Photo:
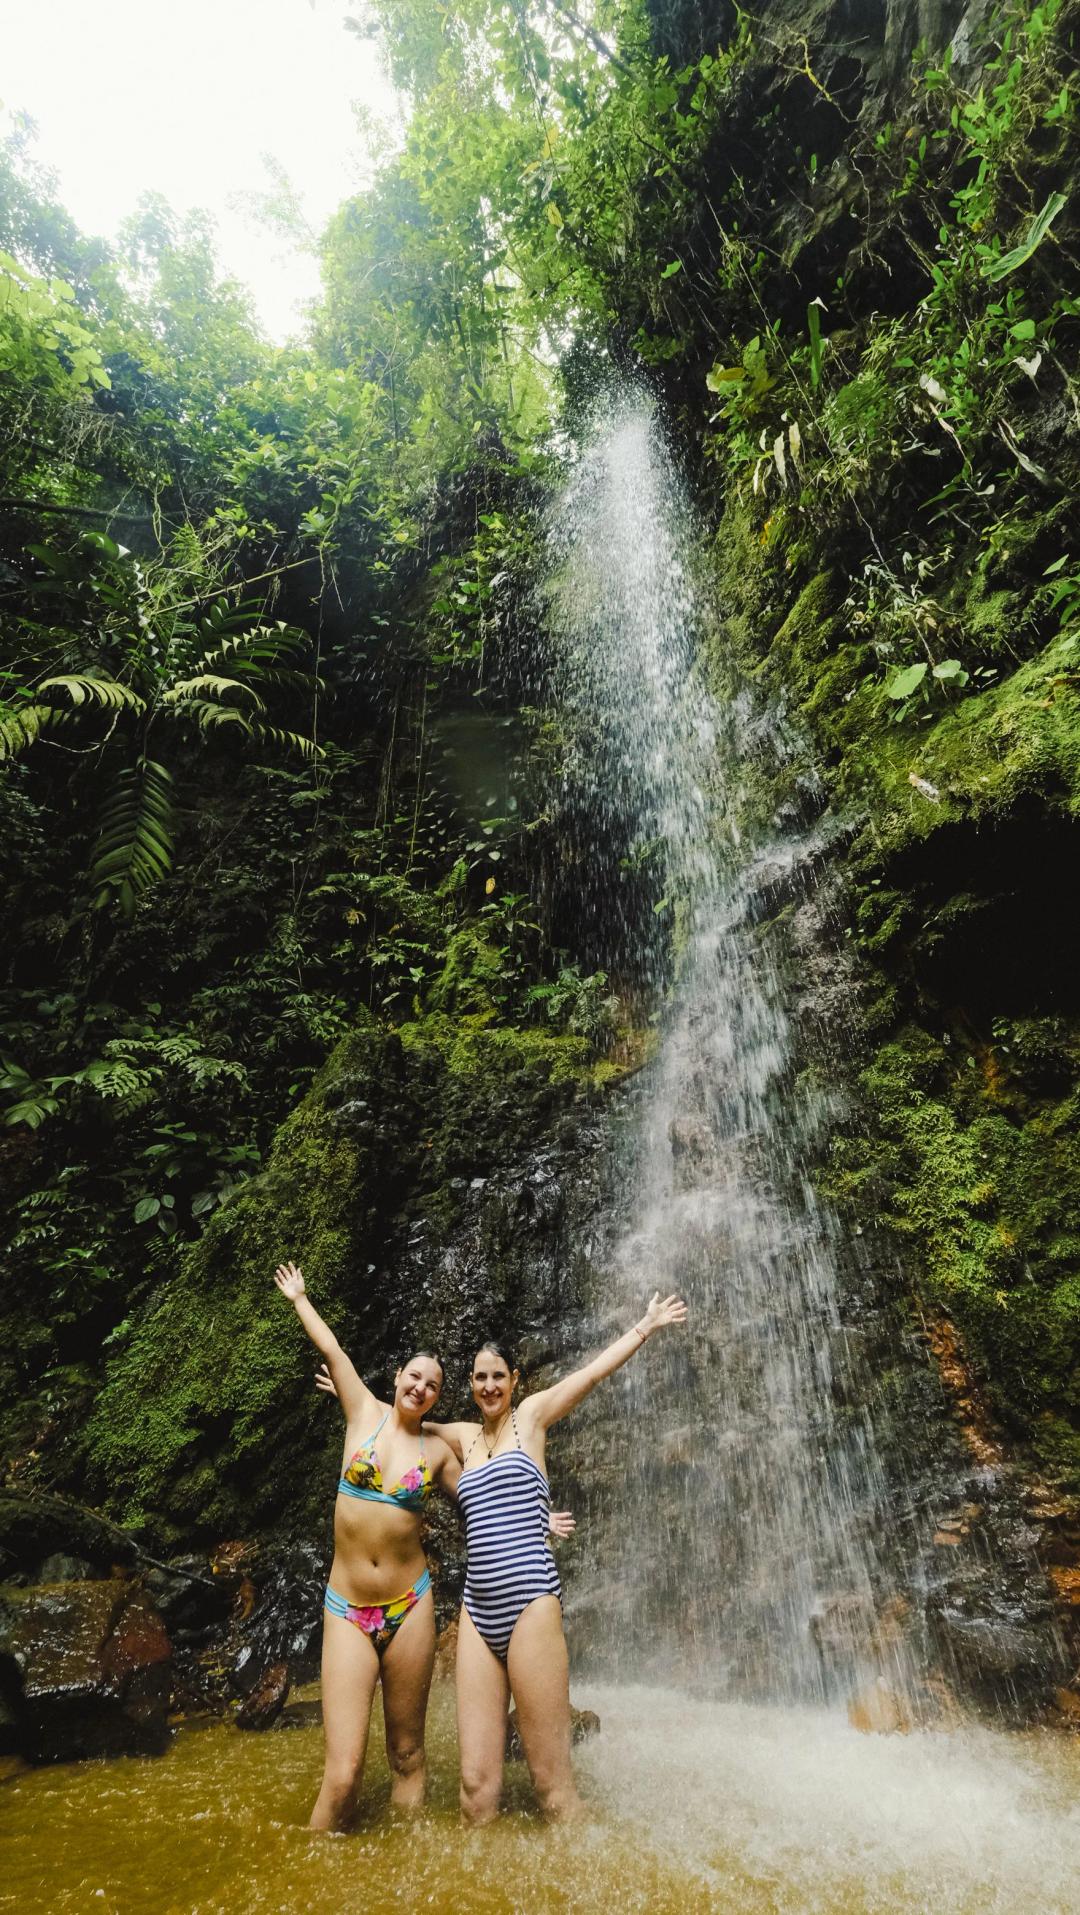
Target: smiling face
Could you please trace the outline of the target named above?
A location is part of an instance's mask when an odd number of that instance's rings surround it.
[[[477,1352],[472,1373],[472,1390],[475,1403],[487,1420],[495,1422],[509,1411],[513,1389],[519,1377],[517,1369],[511,1370],[505,1357],[489,1347],[483,1347]]]
[[[395,1407],[407,1416],[426,1416],[434,1407],[441,1393],[443,1382],[443,1370],[438,1358],[427,1354],[416,1354],[400,1368],[395,1377]]]

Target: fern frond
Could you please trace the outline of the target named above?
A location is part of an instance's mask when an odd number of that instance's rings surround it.
[[[42,729],[58,719],[63,715],[53,707],[34,704],[0,711],[0,762],[13,758],[21,751],[29,747],[39,735]]]
[[[163,695],[162,704],[183,704],[196,697],[223,698],[228,692],[236,692],[251,700],[259,710],[264,708],[262,699],[251,685],[232,678],[212,673],[203,673],[178,682]]]
[[[214,643],[203,655],[199,662],[203,671],[222,666],[257,672],[266,667],[278,664],[306,651],[311,642],[303,631],[280,622],[275,627],[259,626],[238,635],[215,636]]]
[[[54,677],[41,682],[38,688],[40,692],[56,689],[66,691],[76,707],[90,701],[118,711],[126,707],[140,712],[146,709],[146,701],[130,687],[114,679],[80,674],[72,674]]]
[[[193,715],[202,731],[228,724],[239,725],[248,735],[252,735],[252,722],[245,713],[235,706],[218,704],[209,699],[193,696],[177,702],[177,710],[180,715]]]
[[[255,721],[251,728],[256,737],[279,746],[298,751],[304,758],[313,761],[324,756],[323,748],[310,738],[298,733],[270,726]]]
[[[173,862],[171,775],[162,765],[141,757],[134,766],[123,769],[102,811],[91,874],[96,890],[95,905],[98,909],[116,895],[125,916],[132,916],[138,896],[152,883],[166,875]]]

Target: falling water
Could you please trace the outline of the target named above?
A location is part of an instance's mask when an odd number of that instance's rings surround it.
[[[613,966],[649,963],[659,985],[665,960],[643,922],[671,924],[675,955],[657,1057],[648,1074],[633,1149],[632,1201],[610,1263],[608,1304],[636,1307],[652,1289],[685,1294],[693,1323],[624,1374],[621,1408],[635,1419],[617,1449],[632,1465],[598,1514],[595,1574],[605,1589],[601,1635],[648,1668],[689,1669],[717,1693],[826,1700],[878,1680],[906,1684],[902,1636],[875,1538],[886,1497],[870,1426],[846,1382],[836,1224],[816,1198],[806,1164],[827,1112],[798,1082],[777,954],[754,921],[754,858],[736,823],[748,758],[783,760],[785,737],[743,694],[720,705],[701,675],[702,606],[695,591],[688,506],[653,412],[639,395],[617,402],[581,457],[550,518],[549,626],[554,638],[556,695],[572,730],[567,776],[609,847],[625,847],[622,890],[607,861],[595,880],[618,923]],[[625,875],[651,856],[665,895],[644,913]]]

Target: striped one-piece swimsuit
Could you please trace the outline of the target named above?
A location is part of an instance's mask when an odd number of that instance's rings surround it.
[[[554,1595],[561,1601],[561,1586],[548,1538],[550,1495],[548,1483],[540,1467],[523,1451],[519,1445],[463,1472],[458,1482],[458,1497],[466,1525],[467,1570],[463,1596],[465,1609],[490,1650],[505,1662],[513,1629],[525,1607],[541,1596]]]

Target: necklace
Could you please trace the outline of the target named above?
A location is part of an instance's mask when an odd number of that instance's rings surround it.
[[[491,1460],[501,1434],[512,1412],[512,1406],[504,1415],[496,1429],[493,1440],[489,1444],[486,1430],[482,1425],[481,1432],[488,1459]]]

